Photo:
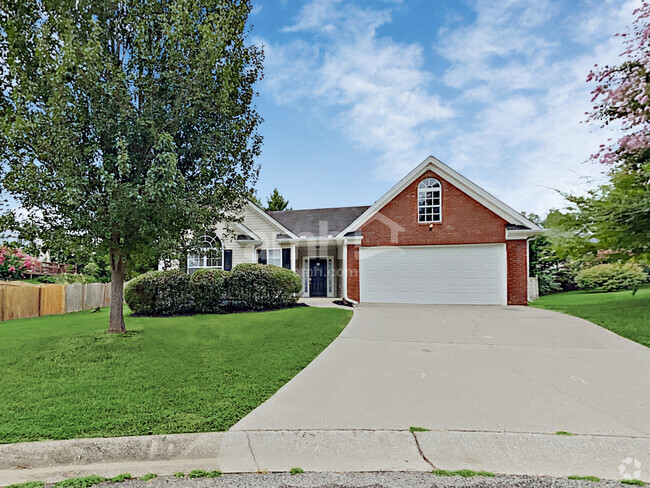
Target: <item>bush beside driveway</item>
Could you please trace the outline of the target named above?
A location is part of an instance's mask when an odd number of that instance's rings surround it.
[[[299,307],[280,311],[219,315],[199,315],[160,318],[126,317],[127,333],[123,335],[106,334],[105,327],[108,310],[17,320],[0,325],[0,405],[0,443],[53,439],[219,431],[227,429],[264,401],[314,359],[344,328],[353,313],[345,310]]]

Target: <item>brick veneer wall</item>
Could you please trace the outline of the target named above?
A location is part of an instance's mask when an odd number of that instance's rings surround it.
[[[528,301],[527,291],[528,281],[527,258],[527,240],[514,240],[506,242],[507,262],[507,299],[509,305],[527,305]]]
[[[359,281],[359,253],[360,245],[347,245],[347,273],[348,279],[347,294],[352,300],[359,301],[360,292]]]
[[[387,204],[368,222],[361,227],[363,237],[362,246],[419,245],[498,243],[505,243],[505,229],[506,221],[454,186],[431,171],[427,171]],[[442,185],[442,222],[434,224],[434,229],[430,232],[428,223],[424,224],[417,221],[418,204],[417,197],[417,185],[426,177],[436,177]]]
[[[525,240],[513,241],[505,241],[505,227],[508,222],[441,177],[429,170],[418,178],[382,208],[377,214],[361,227],[363,238],[362,247],[383,246],[438,245],[506,243],[507,261],[507,270],[508,304],[522,305],[527,303],[527,274],[526,263],[527,246]],[[433,177],[439,180],[442,186],[442,222],[434,224],[434,228],[430,232],[428,223],[422,224],[417,221],[418,208],[417,189],[420,182],[427,177]],[[348,297],[359,301],[359,245],[348,245]]]

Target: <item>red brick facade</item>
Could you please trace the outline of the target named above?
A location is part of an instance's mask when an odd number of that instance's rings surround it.
[[[504,232],[508,222],[441,177],[429,170],[424,173],[399,194],[384,206],[380,211],[361,227],[363,247],[380,246],[437,245],[506,243],[507,261],[507,289],[508,305],[525,305],[527,301],[527,240],[506,241]],[[417,188],[420,182],[426,177],[436,177],[442,185],[441,212],[443,221],[433,224],[433,230],[429,230],[429,223],[423,224],[417,222],[418,208]],[[359,245],[349,245],[348,250],[348,297],[359,301]]]
[[[506,221],[433,172],[427,171],[382,208],[372,219],[361,227],[363,237],[362,246],[367,246],[415,245],[501,243],[505,242],[505,229]],[[420,182],[427,177],[436,177],[442,185],[442,222],[434,224],[433,230],[429,231],[429,224],[417,223],[418,204],[417,197],[417,189]]]
[[[507,264],[507,297],[509,305],[527,305],[528,301],[527,290],[528,283],[527,256],[527,240],[512,240],[506,242]]]
[[[348,258],[347,271],[348,278],[347,297],[353,300],[359,301],[360,290],[359,281],[359,245],[347,245],[347,260]]]

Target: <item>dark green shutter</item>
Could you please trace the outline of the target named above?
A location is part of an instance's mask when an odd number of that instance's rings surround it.
[[[286,249],[282,249],[282,267],[286,268],[287,269],[291,269],[291,249],[289,248],[284,248]]]
[[[224,270],[229,272],[232,268],[232,250],[225,250],[224,253]]]

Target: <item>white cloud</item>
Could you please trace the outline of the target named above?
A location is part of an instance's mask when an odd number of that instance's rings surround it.
[[[585,113],[591,109],[590,88],[585,79],[593,64],[617,63],[621,48],[620,39],[611,37],[631,21],[635,2],[608,2],[595,9],[581,9],[569,16],[554,4],[517,1],[476,3],[477,17],[471,24],[441,31],[439,44],[434,48],[452,64],[443,76],[449,85],[461,90],[453,105],[464,125],[448,127],[450,163],[518,209],[543,213],[550,208],[563,206],[564,200],[557,191],[582,192],[602,180],[606,168],[586,160],[609,135],[595,127],[584,123]],[[571,32],[569,37],[562,37],[564,32]]]
[[[313,0],[304,6],[293,23],[282,30],[287,41],[266,42],[266,89],[279,104],[289,104],[319,113],[359,148],[376,158],[376,177],[395,181],[428,155],[434,154],[519,210],[543,212],[564,202],[555,189],[580,192],[601,179],[606,168],[586,161],[608,135],[582,122],[591,107],[589,85],[584,81],[593,64],[617,63],[622,41],[611,35],[624,31],[639,0],[582,0],[578,6],[572,1],[478,0],[471,5],[474,15],[468,20],[447,14],[447,25],[440,30],[433,46],[401,42],[378,34],[378,29],[391,21],[391,3],[372,3],[373,8],[362,8],[344,0]],[[436,64],[427,65],[425,59],[437,56]],[[433,72],[433,66],[446,65],[445,71]],[[437,91],[445,89],[444,102]]]
[[[266,86],[279,103],[309,104],[312,109],[325,111],[335,109],[336,115],[331,122],[361,149],[379,153],[379,172],[390,178],[400,175],[428,154],[434,131],[431,127],[432,122],[449,119],[453,113],[429,88],[434,76],[424,68],[423,47],[417,44],[398,43],[389,38],[377,36],[377,29],[390,21],[390,10],[365,9],[337,0],[314,0],[304,6],[294,24],[282,30],[287,33],[298,33],[311,36],[309,40],[297,39],[284,44],[262,41],[266,46]]]

